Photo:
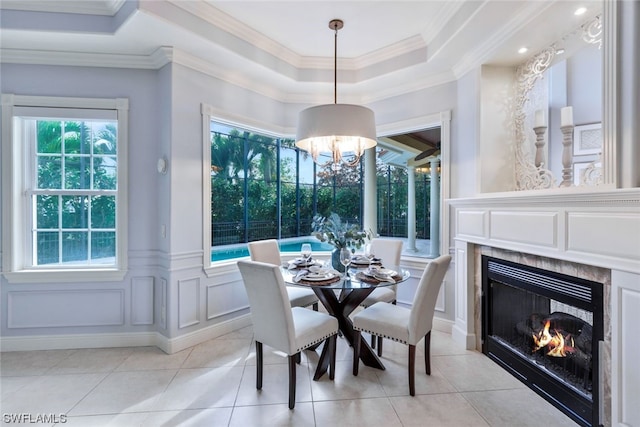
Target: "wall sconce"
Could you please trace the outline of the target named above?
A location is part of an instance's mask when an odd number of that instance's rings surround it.
[[[159,174],[165,175],[167,172],[168,167],[168,163],[165,157],[162,157],[158,159],[157,164],[157,170]]]

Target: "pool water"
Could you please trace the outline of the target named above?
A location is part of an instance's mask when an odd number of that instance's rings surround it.
[[[234,245],[219,247],[213,247],[211,253],[211,261],[213,262],[245,257],[249,256],[249,252],[246,244],[241,245]],[[334,248],[332,245],[314,240],[297,239],[296,241],[283,241],[279,243],[281,253],[282,252],[287,252],[291,253],[295,252],[299,253],[301,248],[302,243],[310,243],[313,251],[330,251]]]

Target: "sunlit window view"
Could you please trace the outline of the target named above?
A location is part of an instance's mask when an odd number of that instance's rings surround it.
[[[320,158],[316,164],[307,152],[295,147],[294,140],[266,135],[212,122],[211,130],[211,230],[212,262],[248,255],[246,243],[257,240],[273,238],[280,240],[281,251],[299,251],[301,242],[307,241],[313,244],[316,250],[330,250],[332,246],[324,245],[311,236],[314,215],[326,216],[336,212],[342,220],[363,227],[364,169],[362,161],[354,167],[343,167],[338,171],[332,171],[330,166],[322,166],[327,160]],[[407,237],[408,180],[406,168],[385,164],[377,158],[377,234],[382,237]],[[429,239],[430,225],[430,185],[429,174],[416,172],[416,239]]]
[[[116,236],[117,150],[117,121],[69,120],[24,117],[16,118],[16,122],[33,154],[30,158],[33,179],[29,180],[32,221],[31,242],[32,248],[32,266],[114,264],[116,253]]]

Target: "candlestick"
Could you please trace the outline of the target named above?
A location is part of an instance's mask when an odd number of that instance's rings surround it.
[[[563,164],[562,175],[563,179],[559,186],[562,187],[569,187],[573,185],[572,151],[573,139],[573,133],[574,129],[573,125],[561,126],[561,130],[563,137],[562,143],[563,147],[562,156],[562,166]],[[571,108],[570,106],[565,108]]]
[[[543,167],[545,163],[545,155],[543,150],[545,145],[545,140],[544,136],[547,128],[546,126],[537,126],[533,129],[536,135],[535,148],[536,146],[535,161],[535,167],[539,168]]]
[[[566,107],[561,108],[561,127],[568,126],[573,126],[573,113],[571,105]]]
[[[542,127],[546,126],[544,110],[540,109],[535,111],[535,115],[534,128]]]

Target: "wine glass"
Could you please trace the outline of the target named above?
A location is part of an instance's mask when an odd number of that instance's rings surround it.
[[[312,249],[310,244],[308,243],[304,243],[301,247],[301,256],[305,264],[308,264],[310,259],[311,259],[312,253]]]
[[[351,262],[351,258],[352,256],[351,252],[349,248],[343,247],[340,251],[340,261],[342,265],[343,265],[345,270],[344,275],[345,278],[348,277],[348,266]]]

